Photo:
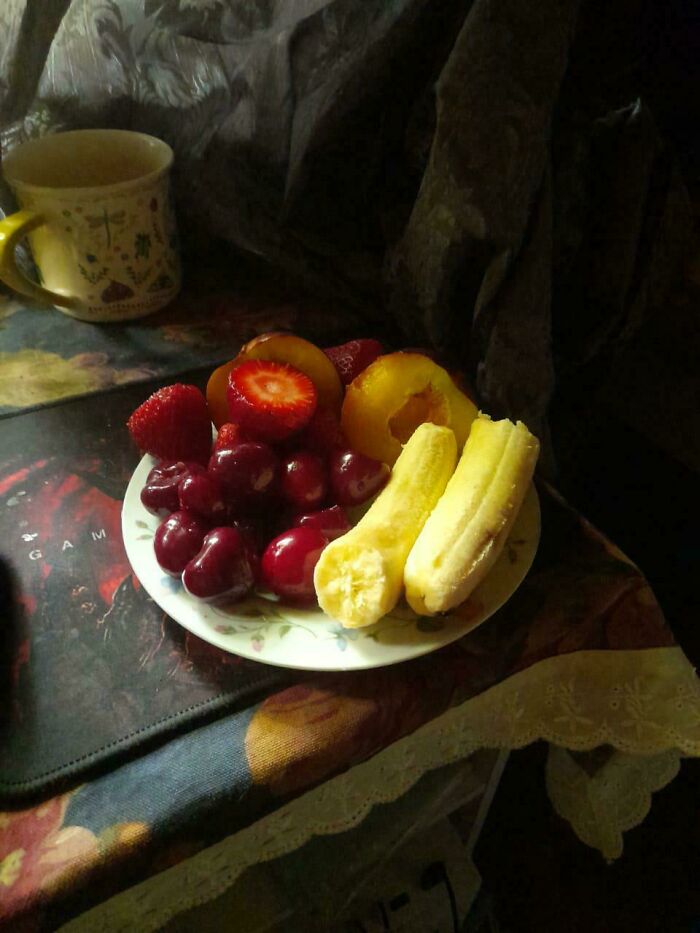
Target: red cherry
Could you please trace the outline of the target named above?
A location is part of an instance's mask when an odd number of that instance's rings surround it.
[[[309,513],[297,515],[293,521],[293,526],[316,528],[330,541],[344,534],[351,529],[351,525],[345,512],[340,506],[336,505],[329,508]]]
[[[154,538],[154,549],[157,562],[165,572],[174,576],[179,576],[187,564],[199,551],[208,529],[208,525],[195,515],[185,511],[177,511],[164,520],[156,531]]]
[[[327,490],[327,473],[324,463],[320,457],[308,451],[298,451],[282,459],[280,487],[283,497],[292,505],[303,508],[315,509],[324,500]]]
[[[296,603],[307,604],[313,603],[316,598],[313,580],[314,568],[326,544],[327,540],[320,530],[309,527],[295,527],[283,533],[271,541],[263,554],[261,566],[263,580],[270,590],[282,598]]]
[[[260,575],[260,559],[265,539],[260,529],[255,526],[252,522],[237,519],[232,522],[232,526],[238,531],[241,537],[247,558],[253,573],[254,581],[257,582]]]
[[[341,505],[349,506],[358,505],[368,500],[386,484],[390,474],[388,465],[353,450],[339,450],[332,455],[330,461],[330,485],[333,498]]]
[[[224,522],[228,512],[224,497],[223,488],[219,480],[213,475],[202,470],[200,473],[190,474],[183,478],[179,486],[179,502],[181,508],[199,516],[212,524]]]
[[[202,599],[213,599],[225,596],[229,600],[241,599],[252,587],[254,578],[243,537],[236,528],[228,527],[220,527],[212,530],[204,537],[201,548],[194,558],[187,563],[182,576],[184,588],[192,595]]]
[[[209,462],[208,470],[222,485],[226,498],[234,512],[249,513],[260,509],[273,498],[277,491],[279,465],[277,456],[269,445],[259,442],[245,442],[231,448],[220,449],[213,454]]]
[[[150,471],[140,495],[141,501],[147,510],[157,515],[165,515],[176,511],[180,508],[179,495],[179,485],[186,476],[205,472],[204,467],[197,463],[186,461],[162,461],[155,466]]]

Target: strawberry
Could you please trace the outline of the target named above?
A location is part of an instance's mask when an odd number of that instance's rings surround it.
[[[323,350],[333,363],[343,384],[348,385],[379,356],[385,352],[379,341],[369,338],[350,341],[341,345]]]
[[[230,417],[248,435],[257,440],[272,442],[283,440],[302,428],[308,423],[316,408],[317,396],[315,386],[308,376],[286,363],[252,359],[234,367],[230,373],[227,394]]]
[[[213,445],[212,454],[221,449],[229,449],[234,447],[246,439],[238,424],[228,422],[221,425]]]
[[[182,460],[192,460],[206,464],[210,455],[212,429],[205,397],[194,385],[174,384],[158,390],[133,412],[128,421],[127,426],[132,438],[140,449],[160,459],[173,461]]]
[[[337,446],[343,443],[338,417],[335,411],[327,406],[318,405],[312,417],[299,436],[294,442],[297,448],[311,451],[321,456],[328,454]]]

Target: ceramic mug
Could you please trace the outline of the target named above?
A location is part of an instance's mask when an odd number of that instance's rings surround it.
[[[180,268],[174,219],[169,196],[169,171],[174,157],[167,143],[145,134],[120,130],[76,130],[43,137],[18,146],[4,157],[1,170],[22,209],[0,221],[0,279],[15,290],[41,302],[48,302],[67,314],[85,321],[120,321],[142,317],[169,303],[180,289]],[[28,237],[41,284],[31,281],[17,268],[15,248],[24,236]]]

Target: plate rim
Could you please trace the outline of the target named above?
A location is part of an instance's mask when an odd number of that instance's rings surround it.
[[[515,585],[502,600],[490,606],[487,614],[477,622],[466,622],[455,631],[442,630],[445,635],[436,643],[426,635],[425,643],[412,643],[409,651],[403,657],[368,659],[359,664],[343,664],[344,654],[338,658],[338,665],[290,663],[256,653],[252,648],[247,650],[234,649],[223,642],[232,636],[220,633],[202,617],[202,630],[177,617],[164,603],[170,603],[166,593],[149,578],[145,581],[138,572],[135,557],[136,538],[128,532],[127,527],[135,518],[131,511],[133,506],[153,523],[158,517],[146,510],[139,498],[143,480],[157,460],[149,454],[144,454],[131,475],[123,497],[121,513],[121,530],[124,547],[132,572],[147,594],[165,614],[188,632],[219,649],[231,654],[259,663],[285,669],[313,672],[345,672],[376,669],[391,666],[424,657],[465,637],[493,616],[514,595],[528,575],[538,550],[541,537],[541,508],[538,494],[533,480],[525,497],[534,497],[533,504],[536,510],[536,538],[522,565],[522,573]],[[171,594],[178,601],[183,598],[195,600],[184,591]],[[342,627],[340,622],[327,616],[328,620]],[[254,594],[261,599],[266,598],[259,594]],[[196,603],[192,602],[191,606],[196,610]],[[288,607],[294,612],[296,607]]]

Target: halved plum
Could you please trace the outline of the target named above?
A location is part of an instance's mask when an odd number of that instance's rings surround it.
[[[343,398],[343,387],[334,365],[322,350],[309,341],[294,334],[281,332],[270,332],[257,337],[243,346],[236,358],[216,369],[212,374],[207,385],[206,396],[213,422],[218,427],[230,419],[226,397],[229,375],[232,369],[244,362],[255,359],[288,364],[308,376],[312,381],[316,389],[320,405],[339,409]]]

